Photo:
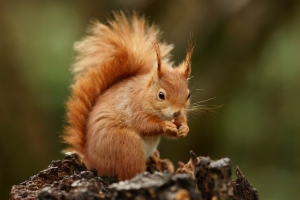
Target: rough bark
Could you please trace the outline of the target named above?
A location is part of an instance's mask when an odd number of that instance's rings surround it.
[[[24,199],[70,199],[74,200],[81,199],[174,199],[179,200],[183,199],[204,200],[212,199],[215,200],[225,200],[229,199],[236,200],[258,200],[258,193],[249,183],[243,175],[238,167],[236,168],[237,180],[231,181],[231,168],[230,161],[227,157],[213,162],[209,157],[198,157],[191,151],[191,160],[186,164],[181,163],[175,174],[169,172],[173,170],[169,160],[161,160],[158,153],[147,161],[147,171],[138,175],[130,180],[119,182],[116,176],[98,176],[96,169],[87,170],[80,157],[74,153],[67,154],[63,160],[52,161],[48,168],[40,172],[21,184],[12,186],[11,192],[9,197],[11,200]]]

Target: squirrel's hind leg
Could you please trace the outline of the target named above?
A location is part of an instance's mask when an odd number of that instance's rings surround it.
[[[95,167],[98,171],[98,175],[111,175],[114,173],[117,175],[119,180],[124,180],[133,178],[136,175],[145,171],[146,165],[144,156],[142,138],[138,134],[131,130],[124,128],[119,128],[111,128],[108,130],[102,130],[95,134],[92,141],[86,141],[91,144],[86,145],[88,147],[85,158],[88,167]]]

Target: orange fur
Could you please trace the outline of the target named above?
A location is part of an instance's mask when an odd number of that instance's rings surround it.
[[[63,136],[64,140],[71,146],[69,150],[79,153],[83,158],[88,167],[95,167],[99,173],[109,175],[116,173],[120,180],[128,179],[145,170],[145,160],[155,151],[160,138],[164,134],[176,137],[184,137],[188,131],[188,127],[186,123],[186,109],[189,105],[187,79],[190,73],[190,59],[193,49],[189,50],[185,61],[174,70],[169,59],[169,53],[173,46],[159,42],[160,32],[156,27],[147,23],[144,18],[134,14],[127,18],[124,13],[114,13],[114,20],[108,20],[108,26],[95,21],[89,30],[89,35],[74,45],[79,54],[73,67],[75,75],[75,81],[72,87],[72,95],[67,103],[67,119],[68,123]],[[178,129],[172,121],[176,118],[180,120],[182,124]],[[158,92],[163,92],[165,99],[159,99]]]

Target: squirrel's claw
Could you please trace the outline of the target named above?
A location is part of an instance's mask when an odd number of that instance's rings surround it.
[[[173,122],[169,121],[164,121],[164,126],[163,131],[168,135],[174,137],[178,137],[178,131],[177,127]]]
[[[187,125],[183,124],[179,127],[177,138],[178,137],[185,137],[189,131],[189,127]]]

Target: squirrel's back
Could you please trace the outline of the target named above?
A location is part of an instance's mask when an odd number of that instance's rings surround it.
[[[144,17],[141,17],[134,13],[128,18],[123,12],[113,13],[113,20],[109,20],[106,25],[94,20],[88,31],[88,36],[75,44],[75,50],[79,53],[73,66],[72,71],[76,77],[72,86],[72,95],[67,103],[67,126],[64,132],[63,138],[71,147],[69,150],[75,151],[82,155],[85,147],[86,139],[86,128],[89,114],[93,108],[98,97],[111,86],[115,83],[132,76],[143,74],[150,73],[157,61],[157,56],[153,47],[154,43],[159,40],[160,33],[157,27],[148,24]],[[169,64],[169,53],[173,46],[160,43],[161,58],[161,62]]]

